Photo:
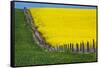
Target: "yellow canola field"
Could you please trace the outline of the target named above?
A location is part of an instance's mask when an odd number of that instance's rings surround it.
[[[66,44],[71,43],[75,44],[78,43],[82,42],[82,41],[86,43],[88,40],[92,45],[92,42],[93,38],[96,42],[96,9],[92,9],[78,8],[29,8],[29,9],[34,20],[35,25],[39,28],[36,29],[42,33],[44,38],[45,38],[47,43],[49,43],[53,46]]]

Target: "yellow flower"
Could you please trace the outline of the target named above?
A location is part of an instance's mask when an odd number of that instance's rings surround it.
[[[73,43],[74,44],[82,42],[82,41],[86,43],[88,41],[92,43],[93,38],[96,42],[96,9],[91,9],[79,8],[81,9],[77,8],[29,8],[30,11],[35,22],[34,22],[37,27],[38,25],[38,31],[40,31],[43,35],[43,36],[46,40],[46,42],[50,43],[52,46],[61,45],[69,43]]]

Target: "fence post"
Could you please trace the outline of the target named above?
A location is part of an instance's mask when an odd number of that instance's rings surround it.
[[[57,47],[57,51],[59,51],[59,44]]]
[[[95,43],[93,38],[93,52],[96,52],[95,47]]]
[[[79,47],[77,42],[76,45],[76,52],[79,52]]]
[[[72,44],[70,42],[70,51],[72,48]]]
[[[50,50],[53,51],[54,51],[54,47],[52,46]]]
[[[60,47],[60,52],[62,52],[62,46],[60,44],[59,49]]]
[[[69,44],[67,44],[67,49],[69,49]]]
[[[82,51],[84,54],[84,42],[82,42],[81,49],[82,47]]]
[[[62,52],[63,50],[62,46],[60,44],[59,49],[59,51]]]
[[[80,53],[82,51],[81,44],[80,42]]]
[[[66,49],[68,49],[68,44],[66,44]]]
[[[87,52],[90,52],[89,43],[87,40]]]
[[[62,51],[64,52],[65,51],[64,44],[62,47]]]
[[[55,46],[54,49],[54,51],[57,51],[57,46]]]
[[[67,47],[66,48],[66,44],[64,44],[64,51],[66,51]]]
[[[72,44],[72,52],[74,52],[74,44]]]

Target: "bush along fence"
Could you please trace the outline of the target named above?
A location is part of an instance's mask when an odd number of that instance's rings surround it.
[[[25,15],[25,21],[26,19],[25,23],[27,27],[28,26],[32,32],[33,34],[33,40],[42,48],[47,50],[45,51],[53,51],[62,52],[69,51],[75,53],[96,53],[97,51],[97,45],[95,40],[94,42],[94,38],[92,42],[93,43],[89,43],[87,40],[87,43],[82,42],[84,41],[80,42],[80,44],[78,43],[75,44],[71,43],[66,44],[62,45],[51,46],[48,42],[47,44],[46,41],[44,37],[42,35],[37,29],[37,28],[34,23],[34,21],[29,10],[25,7],[23,11]]]

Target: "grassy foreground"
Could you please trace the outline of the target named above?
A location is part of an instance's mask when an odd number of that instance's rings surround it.
[[[63,63],[67,63],[82,62],[89,62],[96,61],[96,55],[94,54],[76,54],[64,52],[46,52],[42,49],[34,42],[32,38],[32,34],[29,30],[29,28],[26,28],[25,25],[24,14],[22,10],[18,9],[16,9],[15,12],[15,65],[18,66],[34,65],[47,64],[54,64]]]

